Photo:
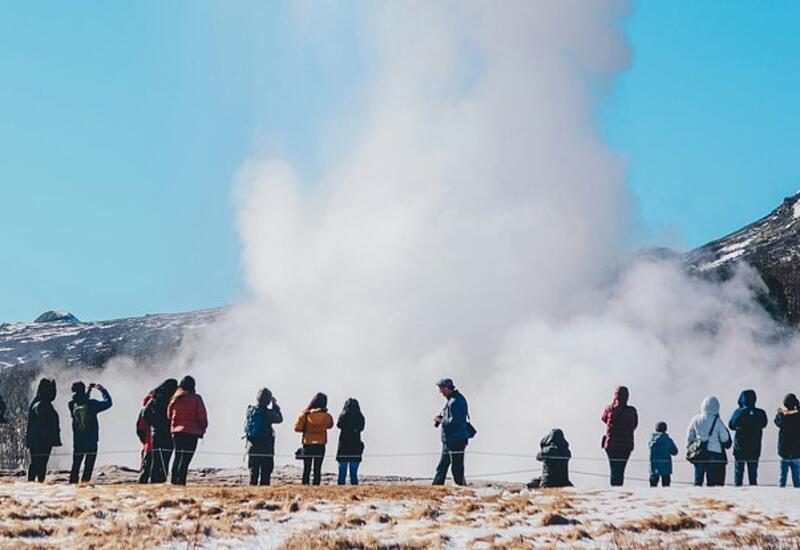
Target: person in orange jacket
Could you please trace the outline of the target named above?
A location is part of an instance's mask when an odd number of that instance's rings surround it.
[[[317,393],[308,405],[298,417],[294,425],[294,431],[303,434],[302,442],[303,446],[296,455],[298,459],[302,459],[304,464],[302,481],[303,485],[309,485],[311,480],[311,473],[313,467],[313,485],[321,485],[321,472],[327,441],[327,431],[334,427],[334,420],[327,410],[328,399],[324,393]]]
[[[190,376],[185,376],[181,381],[167,408],[167,413],[170,423],[170,430],[173,440],[175,452],[171,475],[171,483],[175,485],[185,485],[189,466],[195,452],[199,438],[203,437],[208,426],[207,412],[202,398],[195,390],[195,379]]]

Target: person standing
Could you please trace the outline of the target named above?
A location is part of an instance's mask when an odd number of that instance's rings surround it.
[[[89,383],[88,390],[83,382],[79,381],[72,384],[73,396],[68,406],[72,419],[73,441],[73,458],[69,483],[77,483],[79,479],[83,482],[90,482],[97,456],[99,437],[99,425],[97,417],[98,414],[111,408],[112,400],[108,391],[101,384]],[[97,389],[101,395],[101,400],[91,399],[90,395],[93,389]],[[80,471],[83,464],[83,475]]]
[[[779,428],[778,445],[778,453],[781,459],[780,468],[780,487],[786,487],[789,471],[791,471],[792,483],[795,488],[800,488],[800,401],[795,394],[789,392],[784,399],[783,408],[779,408],[773,423]]]
[[[757,396],[754,390],[749,389],[741,392],[738,401],[739,406],[733,413],[729,422],[729,428],[735,432],[733,451],[735,462],[734,466],[735,482],[736,487],[743,485],[744,472],[746,466],[748,475],[748,483],[752,486],[757,485],[758,464],[761,452],[763,429],[768,425],[768,419],[765,410],[755,407]]]
[[[322,393],[317,393],[306,408],[300,414],[296,420],[294,426],[295,431],[302,434],[302,449],[298,455],[303,461],[303,468],[302,483],[308,486],[311,482],[311,476],[313,468],[313,485],[320,485],[322,468],[327,442],[327,431],[334,426],[333,417],[328,413],[327,406],[328,400],[326,395]]]
[[[602,422],[606,424],[606,432],[602,440],[602,446],[606,453],[609,461],[610,479],[610,486],[622,486],[624,482],[624,476],[627,463],[634,448],[634,433],[638,425],[638,415],[636,409],[628,404],[629,398],[629,389],[624,386],[619,386],[615,392],[613,402],[605,408],[601,417]]]
[[[61,447],[59,415],[52,404],[57,394],[56,382],[51,379],[44,378],[39,381],[36,395],[29,408],[25,441],[30,453],[30,463],[28,471],[28,481],[34,481],[43,482],[46,475],[48,461],[53,447]]]
[[[250,472],[250,485],[270,485],[272,472],[274,468],[275,436],[273,425],[283,423],[282,413],[277,401],[270,390],[263,387],[257,394],[256,405],[248,405],[244,429],[244,436],[247,441],[248,465]]]
[[[186,485],[189,466],[195,453],[198,441],[206,432],[208,425],[207,411],[201,396],[196,393],[196,386],[194,378],[186,375],[180,382],[167,407],[167,412],[175,453],[171,475],[171,484],[176,485]]]
[[[704,481],[709,486],[721,486],[725,484],[725,472],[727,461],[725,449],[730,447],[731,441],[730,433],[719,416],[720,406],[718,399],[712,395],[705,398],[701,405],[701,412],[690,421],[687,432],[687,447],[691,447],[694,442],[706,442],[706,449],[702,456],[694,463],[695,477],[694,486],[702,486]]]
[[[657,487],[660,480],[662,487],[669,487],[671,483],[671,477],[673,469],[672,462],[672,456],[678,455],[678,450],[677,446],[673,440],[667,433],[667,423],[662,421],[657,423],[655,427],[655,432],[651,435],[651,439],[649,443],[650,457],[650,476],[649,481],[651,487]]]
[[[152,430],[144,415],[147,404],[152,400],[155,390],[150,390],[144,397],[142,403],[142,407],[137,417],[136,426],[136,434],[143,446],[141,454],[140,467],[140,475],[137,483],[144,484],[149,483],[152,470]]]
[[[148,465],[148,470],[142,473],[147,475],[144,482],[157,483],[165,483],[169,472],[169,466],[174,446],[170,421],[167,414],[169,404],[178,387],[178,381],[171,378],[166,380],[152,392],[152,399],[147,403],[143,412],[143,418],[149,427],[149,433],[151,440],[150,460]]]
[[[348,471],[349,471],[351,485],[358,485],[358,469],[361,462],[364,449],[364,445],[360,435],[365,428],[365,419],[361,411],[359,402],[355,398],[350,398],[345,403],[336,425],[340,430],[336,459],[339,467],[338,476],[338,485],[345,485]]]
[[[437,386],[441,395],[446,399],[446,403],[440,414],[434,418],[434,427],[441,429],[442,450],[433,481],[433,485],[444,485],[448,472],[451,468],[455,484],[462,486],[466,485],[465,477],[464,454],[470,437],[468,404],[466,398],[456,389],[452,379],[445,378],[437,381]]]

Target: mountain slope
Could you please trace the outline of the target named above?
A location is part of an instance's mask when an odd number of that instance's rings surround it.
[[[113,357],[122,355],[145,360],[172,355],[179,346],[187,332],[206,326],[224,314],[225,309],[211,309],[185,313],[149,315],[143,317],[94,322],[82,322],[67,312],[62,311],[45,313],[33,323],[7,323],[0,325],[0,369],[17,366],[38,367],[47,364],[57,364],[71,366],[101,367]]]
[[[706,276],[726,278],[736,264],[744,262],[758,270],[768,287],[778,315],[792,325],[800,324],[800,194],[785,199],[781,205],[763,218],[729,235],[705,245],[684,255],[684,264],[694,272]]]

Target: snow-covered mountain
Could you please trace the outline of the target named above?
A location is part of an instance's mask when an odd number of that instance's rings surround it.
[[[224,309],[212,309],[185,313],[148,315],[143,317],[93,322],[82,322],[67,311],[50,311],[43,314],[32,323],[15,322],[0,324],[0,369],[16,366],[35,367],[51,364],[74,366],[100,367],[113,357],[122,355],[144,360],[167,356],[175,352],[188,332],[208,325],[223,314]]]
[[[782,204],[765,217],[729,235],[705,245],[684,255],[684,263],[693,272],[703,275],[725,278],[736,263],[745,262],[758,270],[770,291],[772,301],[776,307],[774,313],[793,325],[800,324],[800,194],[786,198]]]

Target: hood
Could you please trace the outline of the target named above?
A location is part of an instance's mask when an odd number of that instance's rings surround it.
[[[660,439],[666,438],[670,437],[664,432],[653,432],[651,436],[651,442],[655,442]]]
[[[569,444],[566,440],[562,430],[557,428],[552,430],[541,440],[540,445],[542,448],[550,446],[555,446],[561,448],[569,448]]]
[[[257,396],[257,405],[260,407],[267,407],[271,403],[273,396],[270,390],[266,388],[263,388],[258,391]]]
[[[37,388],[36,399],[42,402],[51,402],[55,400],[57,394],[57,390],[55,381],[51,379],[41,379]]]
[[[793,410],[800,409],[800,401],[794,393],[790,393],[785,396],[783,403],[786,409]]]
[[[88,401],[89,397],[87,393],[84,391],[82,392],[77,392],[73,393],[72,400],[75,402],[81,402]]]
[[[713,396],[709,396],[704,399],[701,405],[701,412],[705,414],[712,415],[718,415],[720,410],[719,400]]]
[[[627,387],[623,386],[619,386],[615,391],[614,396],[614,406],[626,406],[628,402],[629,398],[629,391]]]
[[[756,391],[749,389],[741,392],[741,393],[738,399],[738,405],[741,407],[754,407],[756,403]]]

